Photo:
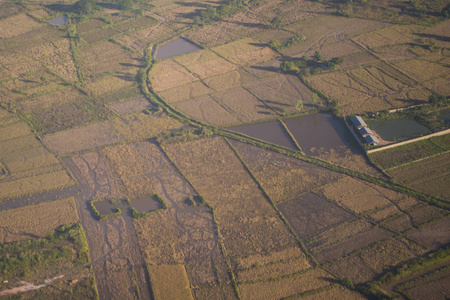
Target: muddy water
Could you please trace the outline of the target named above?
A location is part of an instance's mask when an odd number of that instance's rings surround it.
[[[353,138],[345,126],[339,120],[334,118],[331,114],[319,113],[317,114],[309,115],[286,119],[283,120],[286,125],[306,155],[314,155],[314,149],[321,149],[328,151],[331,149],[340,149],[340,151],[344,151],[349,148],[355,153],[359,153],[358,148],[354,144]]]
[[[68,16],[63,16],[47,21],[51,24],[54,25],[62,25],[66,23],[68,18],[66,17]]]
[[[295,144],[292,140],[289,135],[285,130],[282,124],[278,121],[272,121],[268,122],[260,123],[238,126],[228,128],[229,130],[244,134],[270,143],[278,145],[295,150],[299,150],[298,149]]]
[[[199,50],[201,48],[185,39],[181,38],[178,39],[173,41],[162,47],[157,50],[155,58],[161,60],[165,59],[192,52]]]
[[[108,200],[103,201],[95,202],[94,205],[98,211],[101,215],[107,215],[116,212],[118,207],[120,203],[116,204],[112,203]]]
[[[367,119],[369,127],[378,133],[382,139],[389,141],[394,141],[400,139],[411,137],[422,133],[426,133],[429,129],[413,120],[405,119],[394,119],[392,120],[379,120],[373,121]]]
[[[143,198],[132,200],[131,201],[131,206],[135,208],[139,213],[146,213],[162,208],[162,204],[160,203],[152,197],[146,197],[148,198]]]
[[[440,111],[438,116],[437,117],[438,119],[443,120],[446,125],[450,124],[450,109],[446,109],[441,111]]]

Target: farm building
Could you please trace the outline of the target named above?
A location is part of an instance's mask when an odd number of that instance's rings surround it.
[[[359,129],[359,128],[366,127],[367,127],[367,125],[363,119],[359,116],[352,116],[350,119],[354,126]]]
[[[375,136],[371,135],[367,135],[364,139],[367,144],[371,146],[374,146],[379,144],[379,141]]]
[[[360,133],[362,137],[366,137],[368,135],[373,135],[373,133],[371,129],[367,127],[363,127],[359,129],[359,133]]]

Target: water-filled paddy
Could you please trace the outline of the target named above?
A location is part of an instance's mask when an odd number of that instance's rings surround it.
[[[400,139],[408,138],[419,134],[426,133],[429,129],[413,120],[405,119],[394,119],[390,120],[366,120],[370,128],[376,131],[377,134],[383,139],[389,141],[394,141]]]
[[[441,111],[440,111],[438,116],[437,117],[438,119],[443,120],[446,125],[450,124],[450,109],[446,109]]]
[[[120,206],[120,203],[115,203],[109,200],[105,200],[103,201],[99,201],[94,203],[94,205],[98,212],[102,215],[109,215],[107,214],[115,213],[117,210],[119,204]]]
[[[132,200],[131,201],[131,206],[135,208],[138,213],[146,213],[162,208],[163,205],[157,201],[154,197],[145,197],[147,198],[143,198]]]
[[[48,21],[50,24],[55,25],[62,25],[66,23],[68,18],[66,17],[68,16],[60,16],[62,17],[55,18]]]
[[[353,148],[354,139],[345,126],[339,120],[334,118],[331,114],[320,113],[286,119],[285,118],[284,122],[306,155],[314,155],[314,149],[322,149],[327,152],[331,149],[346,149],[350,148],[353,152],[358,152],[354,146]]]
[[[201,48],[185,39],[181,38],[180,38],[173,41],[162,47],[157,50],[155,58],[161,60],[192,52],[196,51],[201,49]]]
[[[299,150],[298,149],[295,144],[285,130],[282,124],[278,121],[270,121],[268,122],[258,123],[227,128],[233,131],[241,133],[267,142],[278,145],[295,150]]]

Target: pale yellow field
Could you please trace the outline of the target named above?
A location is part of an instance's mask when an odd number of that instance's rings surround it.
[[[63,104],[68,102],[72,102],[85,97],[84,95],[79,92],[76,88],[70,87],[48,94],[33,98],[31,98],[28,100],[20,102],[17,105],[22,112],[29,112],[35,110],[39,108],[48,108],[54,105],[58,105]]]
[[[48,144],[50,148],[58,154],[65,154],[116,143],[128,140],[136,140],[153,137],[160,133],[170,129],[178,128],[182,126],[180,122],[166,116],[154,116],[140,113],[123,116],[107,121],[92,124],[77,128],[48,135],[44,137],[44,142]]]
[[[62,170],[54,172],[38,175],[36,176],[19,179],[12,181],[8,181],[0,182],[0,199],[11,197],[16,197],[24,195],[56,189],[76,184],[74,181],[68,174],[66,170]]]
[[[160,91],[165,90],[186,84],[194,81],[198,79],[183,67],[174,61],[169,59],[158,63],[154,65],[150,72],[149,77],[152,87],[155,91]]]
[[[14,152],[1,157],[2,162],[6,165],[7,169],[12,173],[33,169],[49,165],[57,164],[61,163],[43,147],[42,147],[28,149]]]
[[[183,265],[161,265],[157,266],[148,266],[148,267],[153,293],[156,299],[165,299],[169,300],[176,299],[193,299],[189,286],[189,281],[187,276],[186,271]]]
[[[208,86],[217,91],[220,91],[238,87],[251,82],[256,82],[257,78],[248,72],[243,69],[239,69],[227,73],[214,76],[206,78],[204,81]]]
[[[362,34],[354,39],[359,43],[367,47],[372,48],[388,45],[404,43],[412,42],[417,39],[417,36],[413,34],[413,33],[422,31],[426,27],[415,25],[391,25],[391,26],[384,28],[366,34]]]
[[[204,84],[200,81],[194,81],[194,82],[179,86],[160,92],[159,95],[167,102],[172,104],[186,100],[195,98],[203,96],[207,94],[212,93],[212,90],[210,89]]]
[[[395,63],[399,69],[403,71],[414,78],[420,82],[427,81],[437,77],[449,75],[450,72],[448,68],[436,63],[431,62],[426,60],[416,59],[408,60]]]
[[[11,139],[29,135],[31,134],[31,131],[29,127],[23,122],[19,122],[5,127],[0,127],[0,141],[5,141]]]
[[[121,72],[117,74],[106,76],[101,77],[88,82],[86,86],[92,93],[94,96],[98,96],[109,93],[129,88],[135,85],[134,77],[136,76],[135,69],[128,69],[128,70]]]
[[[6,243],[29,239],[34,236],[42,237],[56,228],[61,225],[75,223],[79,220],[76,209],[75,202],[73,198],[64,199],[50,202],[45,202],[37,205],[33,205],[15,209],[0,212],[0,243]]]
[[[1,29],[0,34],[0,38],[10,38],[30,31],[37,28],[41,27],[42,25],[24,14],[19,14],[14,16],[0,20],[0,27]]]

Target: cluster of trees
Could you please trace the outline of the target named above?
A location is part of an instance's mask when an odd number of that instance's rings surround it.
[[[298,60],[292,61],[284,61],[281,65],[281,69],[285,72],[294,72],[298,74],[303,77],[306,77],[312,74],[318,74],[322,72],[324,66],[330,70],[334,70],[337,65],[343,62],[343,57],[336,57],[331,59],[327,61],[323,61],[322,54],[318,51],[316,51],[311,60],[309,57],[305,56]]]
[[[283,42],[281,42],[275,39],[270,41],[269,46],[273,49],[277,51],[283,48],[292,46],[305,41],[306,39],[306,37],[302,35],[298,35],[300,36],[295,36]]]
[[[195,17],[194,22],[195,25],[203,25],[223,18],[228,16],[241,9],[245,5],[251,2],[252,3],[259,1],[257,0],[227,0],[222,4],[216,8],[216,7],[209,6],[206,10],[201,10],[200,15]]]
[[[97,8],[95,0],[78,0],[74,5],[74,12],[75,12],[81,15],[89,15],[93,13]],[[133,7],[133,0],[114,0],[115,2],[121,10],[131,10]]]

